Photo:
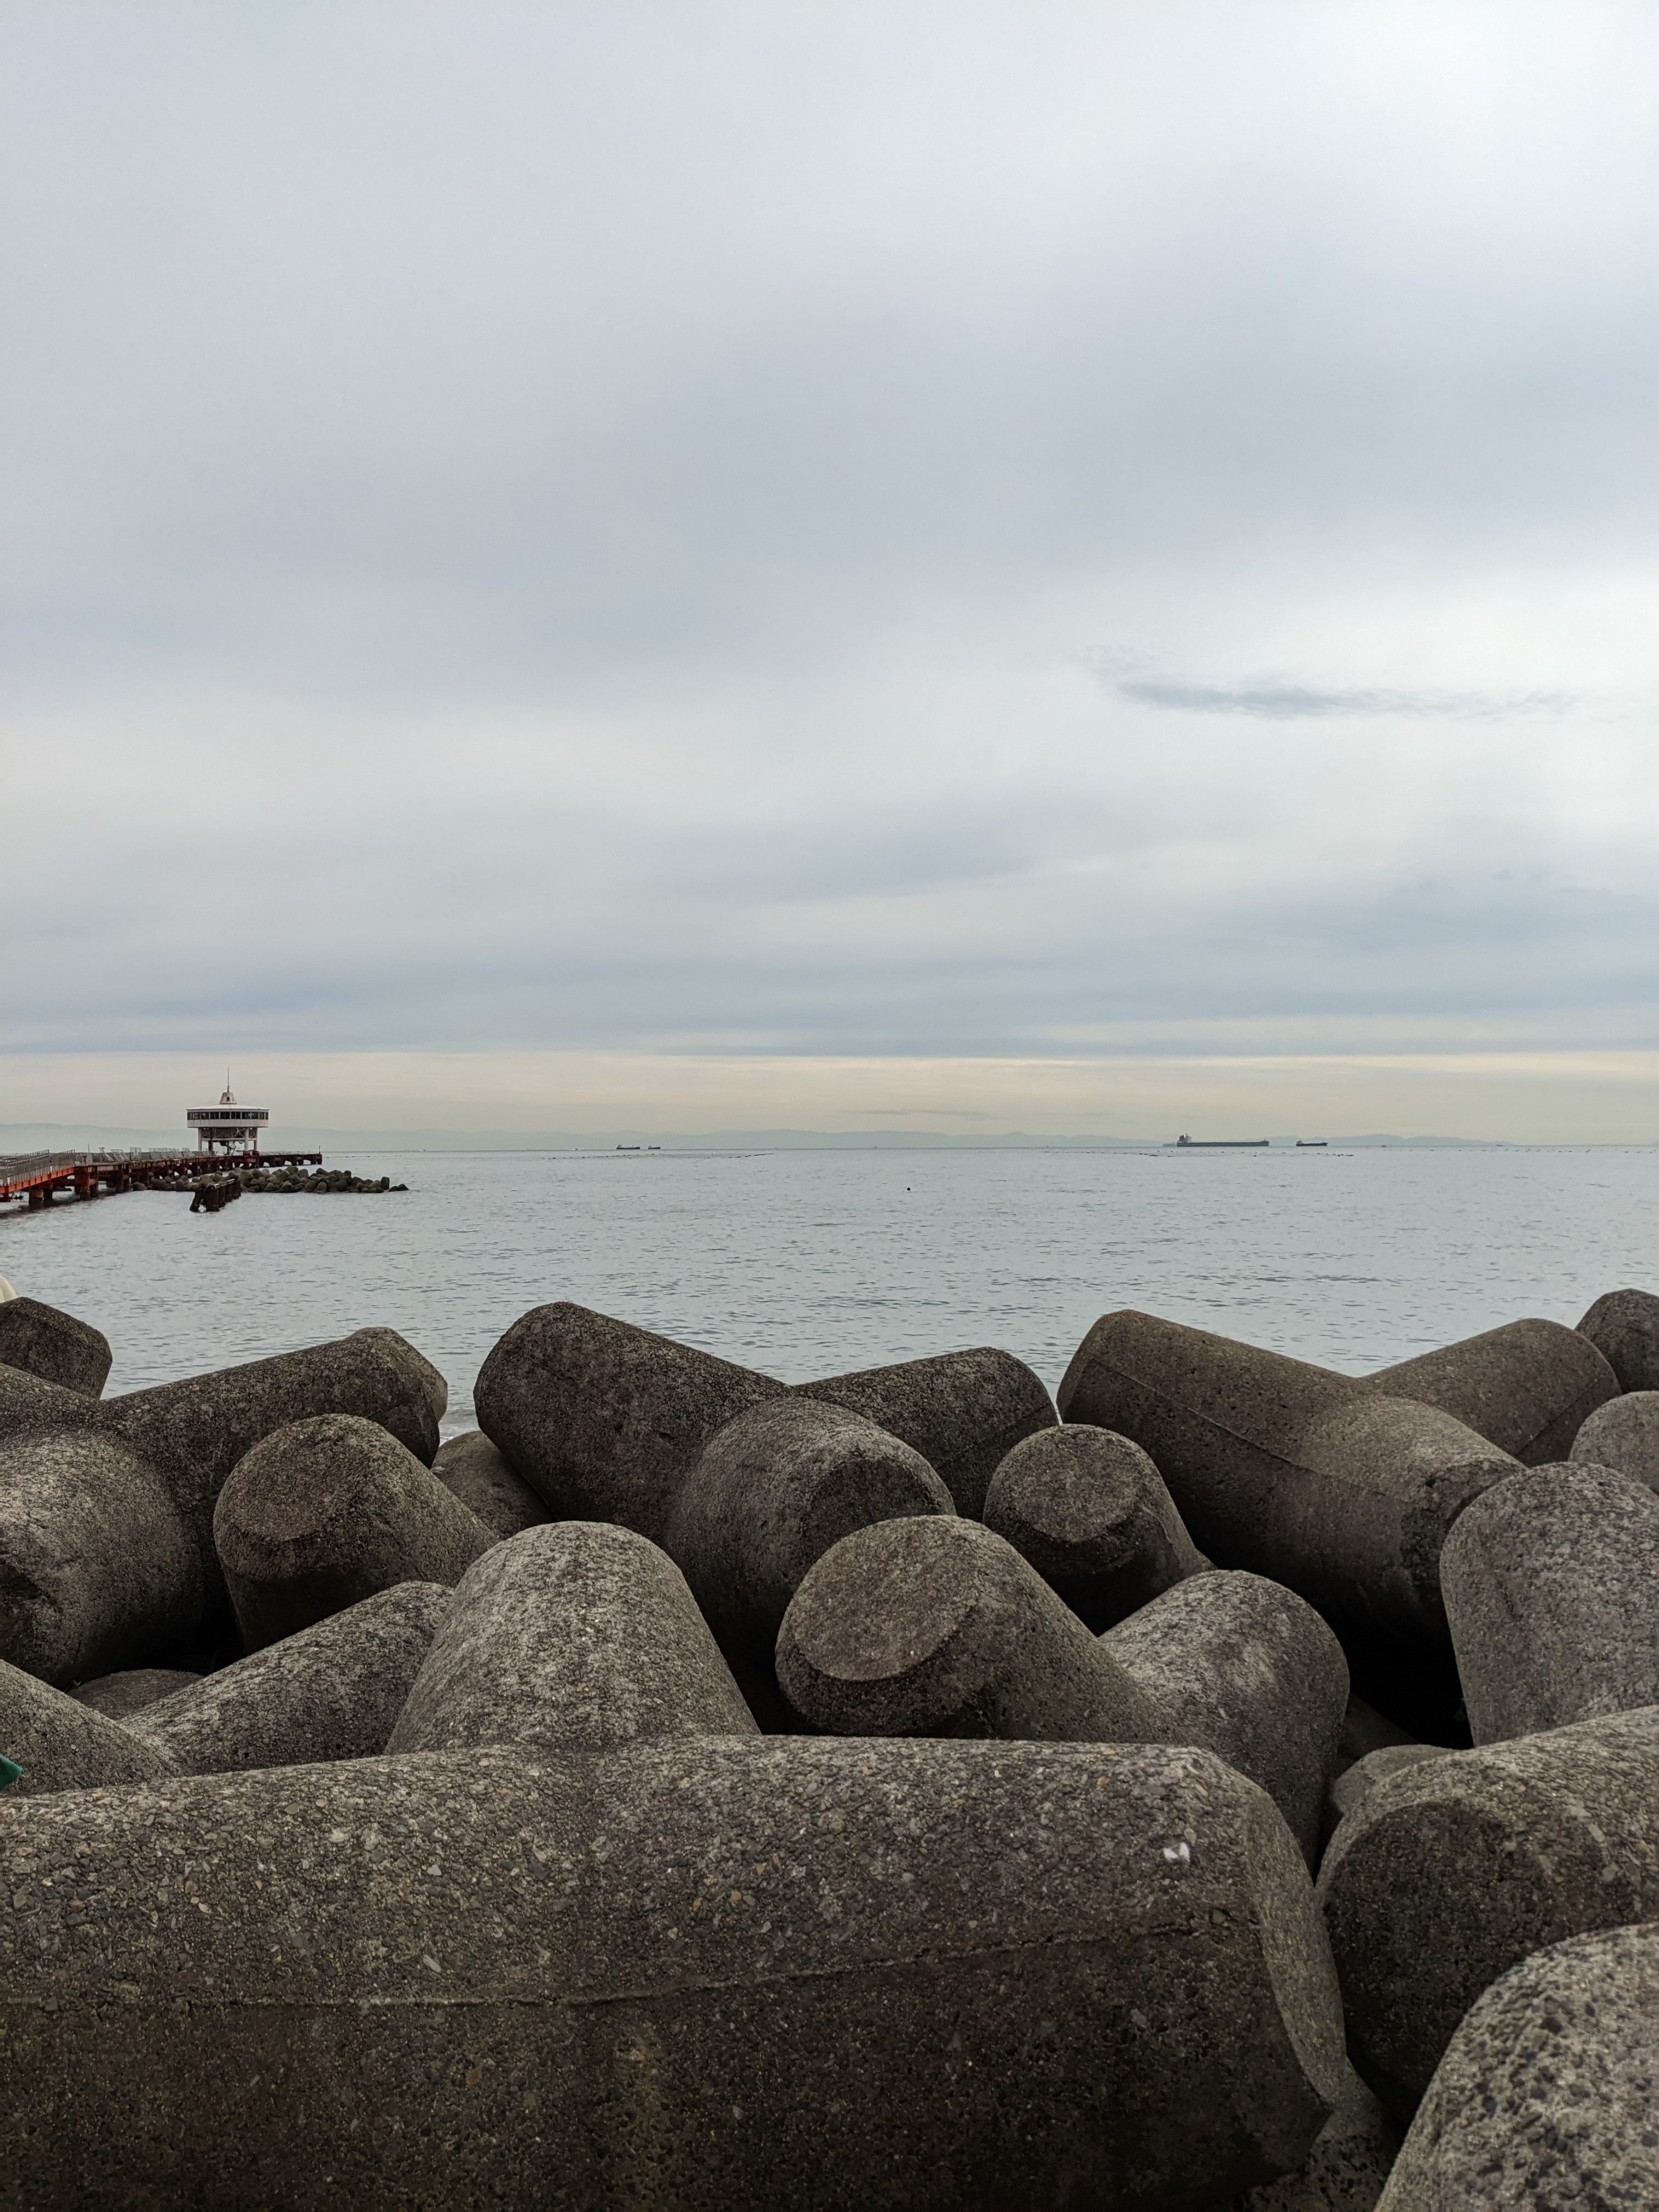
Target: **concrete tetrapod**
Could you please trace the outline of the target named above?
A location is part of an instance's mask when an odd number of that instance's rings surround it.
[[[1175,1722],[1175,1738],[1212,1750],[1267,1790],[1279,1807],[1311,1866],[1317,1865],[1323,1802],[1347,1705],[1348,1669],[1337,1637],[1311,1606],[1279,1584],[1243,1571],[1213,1571],[1184,1580],[1101,1638],[1101,1645]]]
[[[198,1629],[204,1607],[204,1581],[198,1543],[155,1472],[118,1438],[105,1431],[52,1429],[17,1431],[0,1442],[0,1657],[62,1686],[160,1656]]]
[[[325,1414],[347,1414],[374,1421],[395,1437],[428,1467],[437,1449],[439,1430],[411,1346],[395,1351],[386,1341],[391,1331],[365,1328],[336,1341],[198,1376],[102,1401],[110,1425],[153,1464],[195,1526],[211,1571],[213,1505],[231,1472],[256,1443],[295,1420]]]
[[[1426,1760],[1377,1784],[1334,1833],[1320,1871],[1318,1891],[1340,1972],[1353,2063],[1398,2117],[1409,2118],[1468,2008],[1505,1970],[1540,1948],[1567,1936],[1659,1917],[1659,1707]]]
[[[0,2202],[100,2208],[148,2203],[443,2211],[468,2203],[584,2212],[600,2203],[673,2205],[678,2212],[969,2212],[1189,2205],[1297,2166],[1345,2086],[1339,1999],[1304,1866],[1266,1796],[1206,1753],[1183,1748],[751,1739],[647,1743],[595,1757],[512,1747],[176,1781],[141,1790],[0,1805],[1,2089],[7,2154]],[[100,1899],[91,1941],[76,1934],[79,1900]]]
[[[664,1545],[678,1566],[757,1717],[770,1729],[795,1724],[773,1674],[776,1638],[787,1607],[808,1570],[842,1536],[872,1523],[915,1514],[954,1516],[955,1509],[946,1486],[923,1456],[860,1414],[790,1395],[750,1407],[712,1437],[685,1480]]]
[[[406,1582],[370,1596],[143,1708],[126,1722],[132,1733],[166,1754],[179,1773],[200,1773],[269,1768],[371,1756],[383,1752],[452,1597],[447,1586]]]
[[[0,1661],[0,1752],[23,1770],[0,1802],[40,1794],[119,1785],[157,1778],[175,1771],[167,1754],[138,1741],[121,1724],[19,1668]],[[3,1842],[0,1839],[0,1863],[3,1863]]]
[[[1571,1939],[1538,1952],[1503,1976],[1479,1999],[1452,2038],[1410,2130],[1377,2212],[1497,2212],[1514,2206],[1651,2209],[1659,2197],[1659,1923]]]
[[[1468,1501],[1517,1463],[1437,1408],[1375,1393],[1327,1370],[1128,1310],[1097,1322],[1074,1356],[1058,1395],[1066,1419],[1093,1422],[1130,1436],[1152,1455],[1197,1545],[1219,1565],[1251,1570],[1285,1584],[1316,1607],[1341,1634],[1361,1689],[1401,1721],[1409,1665],[1425,1660],[1450,1678],[1450,1645],[1438,1583],[1438,1556],[1447,1531]]]
[[[1446,1540],[1441,1576],[1474,1741],[1478,1746],[1659,1703],[1659,1497],[1644,1485],[1601,1466],[1571,1462],[1521,1472],[1496,1485],[1468,1507]]]
[[[892,1520],[856,1531],[839,1541],[811,1569],[789,1605],[778,1638],[775,1664],[780,1686],[801,1717],[819,1732],[846,1735],[914,1735],[1130,1742],[1179,1740],[1172,1716],[1120,1665],[1012,1547],[974,1520],[927,1516]]]
[[[527,1531],[490,1549],[463,1577],[386,1745],[392,1753],[428,1752],[502,1743],[599,1752],[647,1737],[752,1735],[756,1724],[678,1567],[650,1540],[612,1524],[565,1522]]]
[[[499,1538],[514,1536],[527,1528],[545,1523],[550,1517],[541,1498],[514,1474],[496,1446],[476,1429],[442,1443],[432,1464],[432,1471],[462,1504]]]
[[[0,1363],[0,1439],[33,1428],[55,1428],[107,1433],[111,1425],[106,1403],[45,1380],[25,1370]]]
[[[1091,1629],[1102,1633],[1185,1577],[1202,1572],[1208,1564],[1196,1548],[1156,1467],[1144,1449],[1126,1437],[1079,1422],[1038,1431],[1016,1445],[997,1467],[982,1502],[984,1523],[1013,1546]]]
[[[1526,1465],[1548,1464],[1565,1456],[1585,1418],[1619,1391],[1619,1378],[1593,1343],[1582,1333],[1548,1320],[1526,1318],[1383,1369],[1365,1380],[1365,1388],[1436,1407]]]
[[[1577,1325],[1578,1332],[1589,1338],[1612,1366],[1622,1391],[1659,1390],[1659,1296],[1632,1288],[1604,1294],[1595,1302]]]
[[[253,1651],[403,1581],[454,1583],[495,1538],[418,1459],[376,1423],[349,1415],[323,1415],[290,1424],[264,1438],[245,1455],[221,1493],[213,1519],[216,1547],[244,1642]]]
[[[75,1685],[69,1692],[76,1701],[111,1718],[124,1719],[204,1679],[199,1674],[180,1669],[153,1668],[118,1671]]]
[[[398,1332],[386,1327],[368,1327],[356,1333],[358,1339],[372,1340],[381,1346],[393,1359],[398,1361],[418,1385],[429,1405],[434,1422],[441,1422],[447,1413],[449,1395],[447,1380],[434,1364]]]
[[[784,1394],[786,1386],[769,1377],[566,1301],[536,1308],[513,1324],[487,1356],[473,1393],[480,1426],[556,1517],[613,1522],[661,1543],[682,1482],[709,1437],[750,1404]]]
[[[1589,1416],[1575,1438],[1569,1457],[1574,1462],[1586,1462],[1613,1469],[1659,1493],[1659,1389],[1632,1391],[1606,1403]]]
[[[33,1374],[56,1385],[94,1400],[100,1397],[112,1365],[112,1353],[107,1340],[99,1330],[66,1313],[30,1297],[19,1296],[0,1304],[0,1363]]]
[[[1047,1389],[1031,1369],[1011,1354],[993,1347],[979,1347],[838,1375],[797,1386],[799,1395],[861,1414],[920,1453],[946,1484],[959,1515],[980,1516],[987,1488],[996,1468],[1018,1442],[1041,1430],[1055,1426],[1056,1414]]]

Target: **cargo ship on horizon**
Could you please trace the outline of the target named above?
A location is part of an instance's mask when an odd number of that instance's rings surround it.
[[[1270,1141],[1267,1138],[1254,1139],[1196,1140],[1185,1133],[1177,1137],[1173,1149],[1256,1149],[1267,1147]]]

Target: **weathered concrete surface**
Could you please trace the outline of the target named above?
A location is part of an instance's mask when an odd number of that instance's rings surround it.
[[[1659,1296],[1633,1288],[1606,1293],[1594,1303],[1577,1328],[1590,1340],[1612,1367],[1623,1391],[1659,1390]]]
[[[683,2212],[1004,2212],[1006,2207],[1186,2207],[1297,2166],[1345,2085],[1337,1991],[1303,1866],[1270,1802],[1208,1754],[1186,1749],[747,1739],[534,1759],[516,1747],[179,1780],[142,1791],[0,1805],[0,2039],[6,2205],[273,2205],[440,2212],[484,2203],[565,2212],[656,2203]]]
[[[807,1571],[833,1544],[859,1528],[912,1514],[955,1515],[950,1491],[923,1455],[860,1415],[819,1402],[787,1395],[751,1407],[711,1437],[686,1480],[668,1528],[665,1548],[679,1566],[729,1666],[763,1726],[787,1727],[792,1720],[774,1676],[774,1651],[785,1610]]]
[[[1450,1656],[1437,1567],[1445,1534],[1468,1500],[1516,1465],[1483,1438],[1434,1407],[1371,1392],[1331,1371],[1131,1310],[1097,1321],[1074,1356],[1058,1395],[1063,1416],[1127,1434],[1152,1455],[1197,1546],[1220,1566],[1247,1569],[1283,1583],[1316,1606],[1341,1633],[1400,1652]]]
[[[178,1691],[190,1687],[203,1679],[199,1674],[173,1668],[153,1668],[119,1671],[73,1686],[69,1692],[76,1701],[112,1719],[125,1719]]]
[[[326,1414],[294,1422],[266,1437],[243,1457],[221,1493],[214,1516],[214,1540],[245,1646],[252,1652],[403,1581],[454,1584],[495,1538],[418,1459],[378,1423],[350,1415]]]
[[[501,1743],[596,1752],[647,1738],[749,1735],[756,1724],[678,1567],[649,1540],[613,1524],[566,1522],[530,1530],[489,1550],[464,1577],[387,1741],[391,1752],[434,1752]]]
[[[1015,1446],[995,1469],[983,1502],[984,1523],[1017,1548],[1091,1629],[1101,1633],[1207,1564],[1193,1543],[1173,1499],[1150,1456],[1129,1438],[1080,1422],[1037,1431]]]
[[[1613,1469],[1659,1493],[1659,1389],[1628,1392],[1607,1402],[1590,1415],[1576,1437],[1569,1457],[1572,1462],[1586,1462]]]
[[[1351,2057],[1397,2117],[1409,2118],[1465,2012],[1499,1975],[1532,1952],[1565,1937],[1659,1917],[1659,1707],[1425,1761],[1377,1784],[1334,1834],[1320,1872],[1318,1891],[1341,1978]]]
[[[1639,2212],[1659,2204],[1659,1923],[1569,1940],[1540,1951],[1509,1972],[1480,1997],[1454,2035],[1411,2128],[1378,2212],[1498,2212],[1516,2207]]]
[[[1207,2212],[1373,2212],[1399,2151],[1402,2130],[1351,2069],[1341,2098],[1301,2166],[1291,2174],[1232,2196],[1207,2208]]]
[[[1449,1537],[1442,1556],[1441,1576],[1473,1738],[1477,1746],[1659,1703],[1659,1497],[1643,1484],[1599,1465],[1571,1462],[1516,1473],[1468,1506]]]
[[[775,1651],[778,1682],[797,1713],[824,1734],[1022,1738],[1126,1742],[1180,1740],[1172,1716],[1129,1674],[1012,1547],[975,1520],[928,1516],[893,1520],[856,1531],[832,1547],[807,1574],[785,1614]]]
[[[230,1771],[362,1758],[382,1753],[451,1600],[451,1591],[441,1583],[406,1583],[386,1589],[169,1695],[131,1717],[127,1724],[137,1735],[166,1753],[181,1773]]]
[[[991,1476],[1009,1451],[1024,1438],[1056,1424],[1054,1407],[1039,1377],[1015,1356],[993,1347],[980,1347],[834,1376],[798,1386],[798,1395],[861,1414],[920,1453],[945,1482],[959,1514],[979,1516]]]
[[[1619,1378],[1586,1334],[1547,1320],[1525,1318],[1384,1369],[1366,1379],[1366,1386],[1390,1395],[1433,1405],[1528,1466],[1549,1463],[1565,1457],[1583,1420],[1620,1390]]]
[[[497,1342],[481,1369],[473,1394],[480,1427],[556,1517],[613,1522],[661,1543],[681,1485],[708,1438],[749,1406],[784,1394],[786,1385],[763,1375],[569,1302],[558,1302],[526,1313]]]
[[[1356,1760],[1334,1777],[1328,1788],[1324,1825],[1327,1840],[1344,1820],[1358,1810],[1371,1790],[1395,1774],[1425,1761],[1455,1755],[1445,1747],[1413,1743],[1385,1745]]]
[[[0,1799],[0,1805],[43,1794],[122,1785],[169,1776],[174,1770],[166,1754],[139,1741],[118,1722],[96,1711],[23,1670],[0,1660],[0,1751],[23,1770]],[[0,1864],[10,1874],[4,1848],[9,1838],[0,1828]]]
[[[82,1431],[107,1431],[111,1424],[105,1403],[48,1382],[22,1370],[0,1363],[0,1438],[27,1430],[40,1428],[63,1428]]]
[[[435,1365],[398,1331],[384,1327],[368,1327],[356,1334],[378,1343],[416,1380],[429,1404],[434,1422],[441,1422],[447,1413],[449,1395],[447,1380]]]
[[[511,1469],[498,1448],[477,1429],[453,1438],[441,1446],[431,1469],[459,1500],[501,1540],[515,1535],[526,1528],[545,1524],[550,1517],[540,1497]]]
[[[1273,1798],[1311,1866],[1317,1865],[1322,1807],[1349,1696],[1347,1664],[1334,1633],[1311,1607],[1280,1584],[1237,1571],[1208,1572],[1182,1581],[1102,1637],[1101,1646],[1176,1722],[1175,1741],[1200,1743],[1258,1784]]]
[[[1339,1773],[1374,1751],[1386,1747],[1416,1742],[1409,1732],[1352,1692],[1339,1739],[1334,1771]]]
[[[51,1429],[18,1431],[0,1440],[0,1657],[63,1687],[161,1656],[197,1630],[203,1614],[204,1582],[198,1546],[155,1472],[118,1437],[102,1430]]]
[[[0,1363],[27,1372],[95,1401],[100,1395],[112,1362],[111,1346],[100,1331],[70,1315],[27,1296],[0,1302]]]
[[[377,1422],[428,1467],[438,1448],[437,1422],[413,1361],[386,1345],[388,1331],[364,1329],[337,1340],[191,1377],[102,1401],[111,1426],[155,1466],[196,1527],[210,1567],[213,1506],[233,1469],[257,1442],[295,1421],[322,1414],[347,1414]]]

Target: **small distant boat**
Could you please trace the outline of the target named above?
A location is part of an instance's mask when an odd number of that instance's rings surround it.
[[[1270,1139],[1194,1140],[1188,1134],[1183,1133],[1178,1137],[1173,1148],[1196,1149],[1253,1149],[1267,1147]]]
[[[1327,1148],[1328,1140],[1310,1140],[1297,1139],[1296,1149],[1309,1149]]]
[[[659,1152],[662,1146],[656,1145],[647,1146],[646,1150],[650,1152]]]

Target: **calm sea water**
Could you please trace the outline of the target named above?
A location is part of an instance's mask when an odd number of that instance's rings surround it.
[[[219,1216],[191,1215],[183,1195],[141,1193],[38,1212],[0,1211],[0,1275],[104,1329],[115,1350],[112,1392],[300,1346],[373,1322],[398,1328],[441,1367],[451,1386],[447,1434],[471,1425],[472,1383],[483,1357],[507,1325],[532,1305],[567,1297],[790,1380],[984,1342],[1018,1352],[1054,1387],[1082,1334],[1101,1312],[1130,1304],[1356,1373],[1525,1314],[1575,1322],[1596,1294],[1627,1284],[1659,1288],[1659,1148],[1226,1152],[862,1152],[329,1155],[329,1164],[409,1182],[406,1196],[246,1197]]]

